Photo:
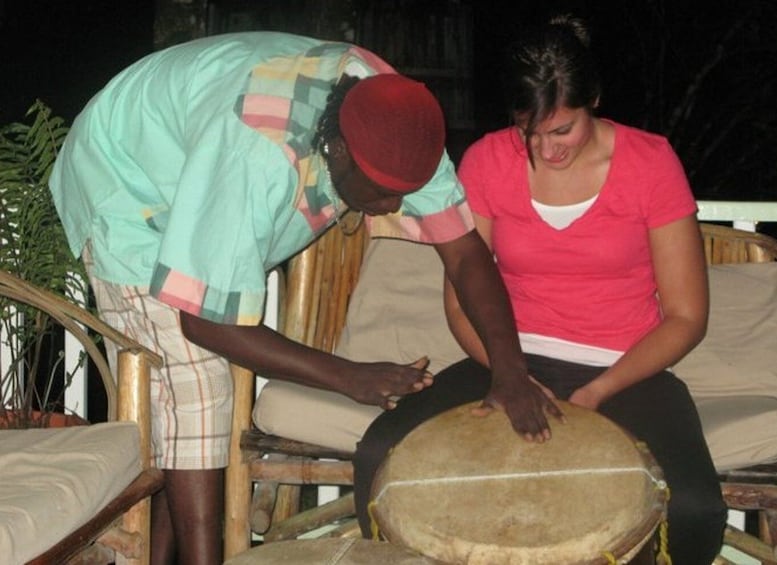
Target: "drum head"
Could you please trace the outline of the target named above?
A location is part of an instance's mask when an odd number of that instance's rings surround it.
[[[660,469],[644,446],[637,444],[629,434],[598,413],[560,401],[568,422],[562,423],[549,418],[553,437],[548,443],[530,443],[515,434],[505,413],[497,411],[484,418],[473,417],[470,412],[477,402],[452,409],[420,425],[393,449],[380,469],[373,484],[371,514],[382,534],[389,540],[448,563],[487,564],[541,564],[606,563],[634,556],[655,530],[664,514],[667,494]]]
[[[361,539],[328,538],[324,539],[308,539],[281,541],[264,544],[240,554],[226,561],[224,565],[309,565],[313,564],[350,565],[433,565],[439,563],[408,549],[384,542],[370,541]]]

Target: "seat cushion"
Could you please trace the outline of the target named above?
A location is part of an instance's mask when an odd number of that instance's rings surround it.
[[[139,456],[139,432],[135,423],[115,422],[82,426],[62,428],[0,431],[0,554],[4,563],[23,563],[39,555],[87,521],[132,482],[141,471]]]
[[[708,269],[710,288],[710,313],[707,333],[704,340],[674,367],[674,371],[688,386],[698,408],[707,442],[717,469],[723,471],[777,460],[777,375],[777,263],[748,264],[713,265]]]
[[[715,397],[695,399],[703,426],[704,434],[717,470],[721,472],[746,467],[757,464],[777,462],[777,398],[766,396],[735,396],[733,397]]]
[[[356,445],[370,424],[381,412],[381,408],[358,403],[348,397],[334,392],[317,389],[279,380],[270,380],[263,388],[254,405],[253,420],[258,429],[265,433],[276,435],[285,438],[348,452],[355,452]]]

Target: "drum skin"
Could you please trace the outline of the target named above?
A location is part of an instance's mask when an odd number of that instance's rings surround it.
[[[322,538],[281,541],[264,544],[231,558],[223,565],[309,565],[313,564],[340,565],[433,565],[439,562],[410,550],[390,543],[349,538]]]
[[[667,491],[661,470],[645,446],[635,442],[629,434],[599,413],[559,401],[567,421],[563,423],[549,417],[553,439],[544,443],[529,443],[514,432],[505,413],[498,410],[483,418],[470,414],[477,402],[449,410],[418,426],[393,449],[380,468],[373,485],[370,513],[382,537],[449,564],[551,565],[628,562],[651,537],[665,515]]]

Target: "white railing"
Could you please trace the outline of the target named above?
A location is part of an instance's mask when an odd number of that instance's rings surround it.
[[[702,221],[712,221],[731,222],[734,228],[750,231],[755,231],[757,224],[763,222],[777,222],[777,202],[713,201],[698,201],[699,211],[697,217]]]

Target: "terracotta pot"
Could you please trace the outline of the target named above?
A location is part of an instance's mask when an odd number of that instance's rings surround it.
[[[57,412],[49,412],[33,411],[29,414],[20,414],[16,411],[6,410],[0,414],[0,429],[16,429],[35,428],[58,427],[65,427],[83,425],[87,425],[90,423],[76,414],[65,414]]]

